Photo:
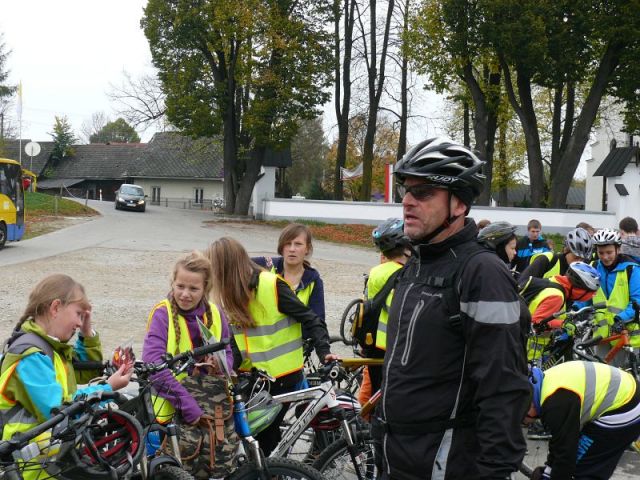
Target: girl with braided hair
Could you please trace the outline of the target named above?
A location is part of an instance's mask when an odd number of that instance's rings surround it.
[[[229,328],[224,312],[216,305],[208,301],[211,288],[211,265],[208,259],[199,252],[194,251],[178,259],[174,267],[171,280],[171,289],[166,299],[157,304],[150,312],[143,347],[143,362],[160,362],[166,353],[174,355],[201,346],[212,336],[215,342],[230,337]],[[153,383],[159,397],[154,397],[154,410],[159,421],[169,421],[177,411],[185,423],[197,424],[204,412],[196,400],[180,382],[187,374],[174,377],[170,371],[166,370],[153,377]],[[229,372],[233,367],[233,356],[231,348],[227,345],[226,354],[226,362]],[[224,365],[215,365],[220,372]],[[211,357],[208,361],[215,363],[215,359]]]

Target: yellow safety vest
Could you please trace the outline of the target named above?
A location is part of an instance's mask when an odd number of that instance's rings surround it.
[[[535,360],[540,359],[545,348],[550,342],[550,336],[547,334],[543,334],[539,335],[533,335],[528,338],[527,347],[527,352],[528,360]],[[537,296],[532,300],[528,307],[531,314],[533,316],[542,301],[551,296],[561,296],[563,299],[563,303],[565,300],[564,295],[557,288],[545,288],[539,292]]]
[[[559,389],[563,389],[571,391],[578,395],[581,403],[580,420],[581,427],[587,423],[600,417],[606,413],[621,407],[631,400],[634,396],[636,388],[636,382],[632,375],[617,368],[601,363],[581,361],[570,361],[558,365],[545,372],[541,388],[540,405],[544,408],[544,401]]]
[[[367,293],[368,300],[374,298],[387,281],[392,274],[404,266],[396,261],[388,261],[372,268],[369,274]],[[385,308],[382,308],[378,321],[375,346],[379,349],[386,351],[387,337],[388,313],[393,298],[394,290],[391,291],[385,300]]]
[[[552,267],[544,273],[542,278],[550,278],[557,275],[560,275],[560,259],[558,259]],[[552,252],[543,252],[541,253],[537,253],[533,255],[530,260],[530,264],[534,262],[535,259],[541,256],[546,257],[550,264],[553,260],[555,254]]]
[[[614,322],[614,317],[628,307],[630,301],[629,280],[626,267],[624,271],[615,272],[616,277],[609,298],[607,298],[601,285],[593,299],[594,304],[601,303],[605,303],[607,306],[606,310],[597,312],[595,316],[595,321],[597,328],[594,335],[599,335],[604,338],[612,334],[610,328]],[[639,333],[640,326],[636,323],[629,323],[627,327],[630,333],[633,333],[630,338],[630,342],[633,347],[640,347],[640,337]]]
[[[303,288],[295,292],[300,301],[306,306],[309,306],[310,297],[313,291],[316,282],[311,282]],[[275,267],[271,267],[271,273],[278,274]]]
[[[254,299],[249,303],[249,311],[256,325],[252,328],[242,328],[236,325],[231,326],[234,333],[234,337],[243,359],[240,370],[249,370],[253,367],[266,371],[269,375],[277,378],[302,369],[303,365],[302,336],[301,324],[278,310],[276,281],[279,277],[275,274],[270,272],[261,272]]]
[[[147,331],[149,328],[154,314],[157,309],[163,307],[167,310],[168,324],[168,330],[166,351],[173,355],[192,350],[194,348],[186,321],[182,315],[178,315],[178,326],[180,333],[180,341],[176,344],[176,339],[173,313],[172,312],[170,301],[165,299],[154,307],[150,312],[147,324]],[[175,410],[169,401],[159,396],[152,396],[154,411],[156,415],[156,420],[161,423],[166,423],[170,421],[175,413]],[[208,328],[212,335],[217,340],[221,340],[222,330],[221,316],[216,304],[209,303],[212,315],[211,323]],[[182,381],[187,375],[186,371],[176,376],[177,381]],[[203,322],[205,325],[208,323],[205,315]]]

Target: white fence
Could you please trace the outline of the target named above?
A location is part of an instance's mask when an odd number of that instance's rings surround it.
[[[390,217],[402,217],[402,204],[390,204],[370,202],[355,202],[285,199],[264,199],[254,212],[257,219],[272,220],[291,220],[300,219],[313,220],[331,223],[360,223],[374,225]],[[530,219],[536,218],[543,224],[543,231],[564,233],[581,222],[586,222],[597,228],[617,228],[618,219],[615,213],[578,210],[543,209],[475,206],[471,210],[470,216],[477,220],[486,218],[491,221],[507,221],[519,227],[519,233],[523,234],[526,230],[526,225]]]

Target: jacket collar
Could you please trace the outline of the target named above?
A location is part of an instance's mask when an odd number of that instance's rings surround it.
[[[434,256],[438,256],[459,245],[474,240],[477,236],[477,227],[473,219],[469,218],[465,219],[464,227],[459,231],[440,242],[436,243],[420,244],[415,245],[421,259],[426,259]]]
[[[41,337],[50,344],[51,344],[55,352],[69,361],[71,361],[73,357],[73,346],[67,343],[63,342],[56,338],[48,335],[34,320],[28,320],[22,325],[21,330],[28,333],[33,333]]]

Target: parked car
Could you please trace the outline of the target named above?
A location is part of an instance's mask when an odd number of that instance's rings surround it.
[[[146,208],[146,199],[149,195],[145,195],[142,187],[132,184],[122,184],[116,192],[115,209],[132,209],[144,212]]]

